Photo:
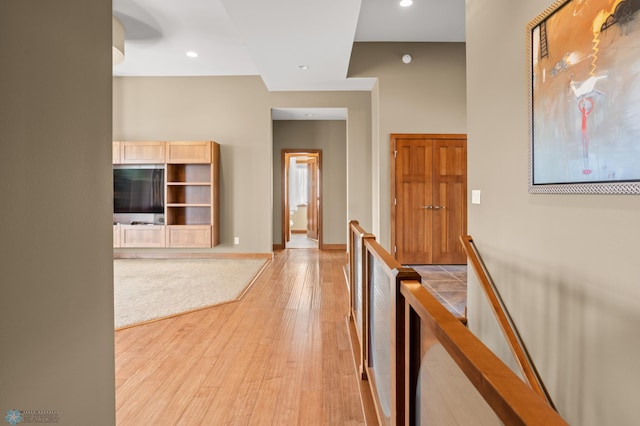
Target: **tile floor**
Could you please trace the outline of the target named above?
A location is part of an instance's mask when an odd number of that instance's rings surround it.
[[[452,313],[457,317],[465,317],[465,310],[467,303],[467,265],[408,265],[421,275],[422,279],[422,284]]]

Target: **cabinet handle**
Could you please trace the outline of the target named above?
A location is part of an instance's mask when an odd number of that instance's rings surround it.
[[[445,206],[433,206],[433,209],[437,210],[441,209],[445,209]]]
[[[430,205],[426,206],[421,206],[422,209],[432,209],[435,207],[433,206]]]

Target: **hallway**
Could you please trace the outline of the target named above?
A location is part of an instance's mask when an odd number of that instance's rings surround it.
[[[344,251],[285,250],[276,252],[275,258],[240,301],[116,332],[116,411],[118,425],[187,425],[214,424],[289,425],[364,424],[355,371],[345,320],[348,310],[348,300],[343,268],[346,259]]]

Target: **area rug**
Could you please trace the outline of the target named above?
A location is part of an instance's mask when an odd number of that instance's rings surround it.
[[[114,302],[115,328],[119,329],[235,300],[240,297],[261,271],[267,262],[265,259],[115,259],[114,264]]]

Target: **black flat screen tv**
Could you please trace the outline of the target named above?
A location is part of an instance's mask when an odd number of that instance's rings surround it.
[[[113,173],[114,195],[114,213],[164,213],[164,168],[114,168]]]

